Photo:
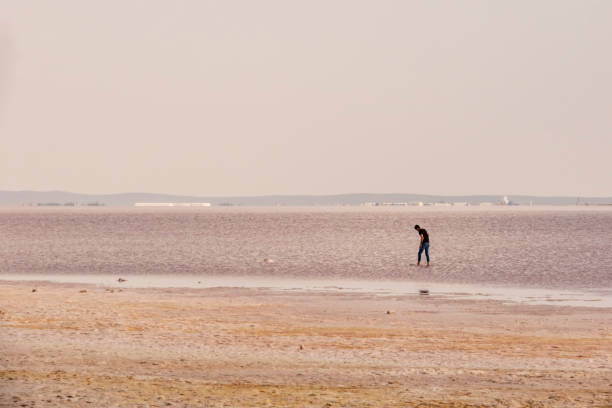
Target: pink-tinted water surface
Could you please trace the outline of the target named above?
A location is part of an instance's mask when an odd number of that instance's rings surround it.
[[[608,209],[531,209],[527,208],[479,209],[434,209],[408,208],[215,208],[189,209],[37,209],[25,208],[0,210],[0,274],[147,274],[217,276],[232,275],[313,278],[340,278],[386,280],[407,280],[454,283],[497,284],[530,287],[575,288],[612,288],[612,211]],[[431,238],[432,268],[415,267],[418,237],[413,224],[419,224],[428,230]]]

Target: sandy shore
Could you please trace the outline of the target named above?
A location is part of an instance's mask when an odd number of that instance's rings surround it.
[[[192,289],[112,289],[90,285],[19,282],[1,282],[0,287],[0,407],[266,407],[556,407],[612,407],[612,309],[508,304],[492,300],[466,300],[432,296],[383,296],[355,293],[226,288]]]

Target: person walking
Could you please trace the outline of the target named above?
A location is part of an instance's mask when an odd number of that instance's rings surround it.
[[[418,259],[417,266],[419,266],[421,261],[422,252],[425,252],[428,267],[430,264],[429,248],[430,244],[428,232],[423,228],[418,225],[413,226],[418,232],[420,236],[420,242],[418,254]]]

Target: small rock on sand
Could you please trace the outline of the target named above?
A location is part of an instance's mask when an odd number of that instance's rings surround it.
[[[118,278],[118,280],[117,281],[121,283],[127,281],[126,279],[122,278]]]
[[[425,289],[421,289],[420,291],[419,289],[419,294],[422,295],[427,295],[429,294],[429,290]]]
[[[80,293],[87,293],[87,290],[83,289],[78,292]]]
[[[37,289],[32,289],[32,292],[37,292]]]

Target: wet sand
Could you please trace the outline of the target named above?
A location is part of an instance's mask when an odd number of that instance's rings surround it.
[[[413,295],[381,296],[370,293],[347,293],[328,291],[289,291],[248,288],[165,289],[161,288],[106,288],[93,285],[64,283],[2,282],[0,288],[0,407],[266,407],[552,407],[612,407],[612,309],[507,303],[499,301]]]

